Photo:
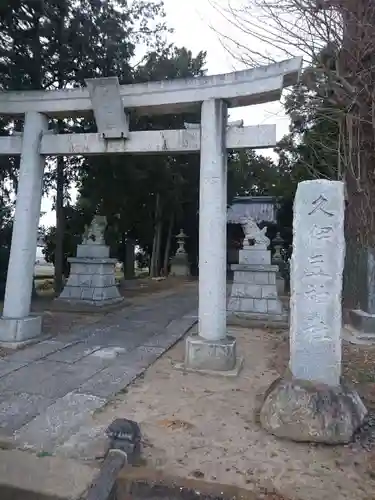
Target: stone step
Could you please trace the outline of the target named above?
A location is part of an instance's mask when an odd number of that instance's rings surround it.
[[[26,498],[52,498],[62,500],[77,500],[83,498],[87,490],[98,471],[95,467],[84,465],[79,461],[47,456],[40,457],[18,450],[0,450],[0,496],[2,500],[6,500]]]

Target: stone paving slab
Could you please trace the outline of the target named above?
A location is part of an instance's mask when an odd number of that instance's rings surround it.
[[[52,340],[45,340],[47,341],[40,342],[32,346],[18,351],[6,357],[8,361],[13,361],[17,362],[24,361],[28,362],[35,361],[41,359],[50,354],[61,349],[62,349],[68,345],[68,343],[60,341]]]
[[[139,321],[156,324],[163,328],[167,326],[172,319],[176,318],[176,316],[180,316],[180,308],[176,308],[174,302],[169,304],[164,304],[145,311],[140,312],[137,314],[133,315],[129,318],[133,321]]]
[[[27,365],[1,378],[0,379],[0,393],[8,392],[19,393],[27,392],[31,394],[35,392],[36,389],[42,382],[58,372],[64,365],[50,361],[38,360],[29,365]]]
[[[122,365],[112,365],[102,370],[80,386],[77,390],[78,393],[89,394],[98,397],[109,399],[121,391],[135,379],[140,373],[140,371],[130,366],[126,367]]]
[[[166,349],[171,347],[182,338],[182,337],[191,327],[193,322],[191,318],[183,318],[179,320],[172,320],[165,330],[161,333],[154,335],[147,340],[143,345],[148,347],[151,346],[156,347],[160,347]]]
[[[143,305],[107,314],[98,322],[91,326],[73,328],[71,332],[62,334],[14,353],[0,361],[0,430],[6,434],[13,433],[17,446],[52,453],[73,435],[78,433],[88,417],[145,371],[150,365],[185,334],[196,321],[197,292],[195,288],[190,287],[161,298],[150,297],[145,300]]]
[[[41,412],[47,409],[54,401],[51,399],[38,395],[34,395],[23,393],[19,394],[16,394],[5,400],[0,403],[0,425],[2,433],[9,434],[11,435],[15,431],[20,428]]]
[[[78,342],[72,345],[69,345],[62,349],[54,352],[45,358],[50,361],[55,361],[68,363],[73,364],[85,357],[91,354],[95,351],[100,349],[100,345],[94,346],[90,346],[85,342]]]
[[[65,441],[74,433],[95,410],[103,406],[106,401],[104,398],[99,398],[92,395],[82,394],[72,392],[67,394],[48,407],[45,411],[32,420],[15,433],[16,442],[20,443],[22,448],[33,450],[39,452],[52,452],[56,445]]]
[[[42,395],[42,396],[56,399],[61,397],[77,388],[81,384],[92,377],[103,369],[103,366],[93,362],[84,364],[80,363],[71,365],[67,364],[62,364],[63,366],[59,368],[58,372],[45,379],[38,385],[28,390],[29,393]]]
[[[104,457],[108,451],[110,443],[106,433],[107,425],[94,425],[91,421],[86,424],[88,425],[83,425],[76,434],[74,434],[58,448],[58,455],[64,457],[72,459],[88,460],[93,461]]]
[[[60,335],[56,332],[57,336],[54,338],[59,338],[67,345],[72,344],[76,342],[82,341],[90,337],[95,330],[98,329],[97,326],[98,322],[94,324],[89,326],[82,327],[81,329],[74,328],[70,331]],[[108,325],[108,330],[111,327]]]
[[[133,331],[121,329],[119,327],[119,330],[110,334],[110,335],[106,332],[98,332],[92,335],[87,341],[88,346],[98,347],[110,346],[117,347],[121,347],[129,351],[133,349],[144,341],[146,341],[155,331],[161,331],[156,329],[149,332],[144,331],[140,328]]]
[[[2,377],[10,373],[15,371],[24,366],[28,363],[27,362],[15,361],[11,361],[7,359],[9,358],[3,358],[1,359],[0,360],[0,377]]]
[[[101,367],[102,369],[112,364],[114,359],[120,354],[127,352],[125,348],[113,346],[107,346],[94,351],[93,353],[80,360],[79,365],[82,366],[88,365],[91,366],[95,365]]]
[[[177,335],[173,335],[169,333],[164,332],[159,334],[154,335],[147,340],[144,344],[145,347],[150,347],[163,348],[163,350],[170,348],[173,345],[179,340],[181,336],[179,334]]]
[[[119,356],[118,362],[141,372],[153,363],[164,353],[166,349],[162,347],[148,346],[143,345],[138,347],[132,351],[123,355],[124,356]]]

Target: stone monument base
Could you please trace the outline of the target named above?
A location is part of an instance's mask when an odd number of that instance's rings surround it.
[[[254,327],[264,325],[265,322],[268,326],[288,327],[288,316],[278,296],[276,285],[276,274],[279,267],[269,264],[257,264],[241,263],[230,266],[234,272],[234,276],[227,308],[228,318],[230,324],[234,324],[246,327]],[[246,250],[241,250],[240,253],[242,260],[252,261],[255,253],[256,260],[261,260],[262,251]],[[270,252],[266,249],[264,252],[270,257]]]
[[[42,316],[32,315],[24,318],[6,318],[2,317],[0,320],[0,345],[4,347],[17,348],[38,341],[42,334]]]
[[[257,328],[264,327],[274,329],[289,329],[289,317],[288,313],[284,311],[284,312],[280,314],[276,314],[237,312],[227,312],[227,325],[237,326],[245,328]]]
[[[348,443],[352,440],[354,432],[363,424],[367,411],[358,394],[354,391],[342,386],[333,387],[322,384],[315,384],[311,382],[290,377],[280,378],[273,382],[267,392],[259,414],[260,424],[265,430],[278,437],[300,442],[308,442],[332,444],[343,444]]]
[[[71,268],[68,280],[63,290],[58,298],[54,300],[53,309],[89,312],[101,311],[110,309],[123,305],[123,298],[120,294],[116,285],[115,276],[115,271],[116,259],[108,258],[101,258],[96,257],[77,257],[68,259],[71,264]],[[77,254],[82,253],[82,247],[86,253],[90,250],[92,252],[102,252],[102,247],[108,251],[108,247],[91,245],[80,245],[77,250]]]
[[[358,330],[353,327],[349,324],[344,324],[342,328],[341,337],[345,341],[355,345],[365,345],[367,346],[375,344],[375,335],[370,333],[365,333]]]
[[[350,325],[354,327],[358,332],[365,334],[366,337],[371,337],[375,340],[375,315],[366,312],[360,309],[356,310],[350,310],[348,313],[348,318]]]
[[[208,340],[196,335],[190,336],[186,339],[185,354],[185,358],[184,363],[176,365],[176,368],[183,371],[194,372],[210,375],[219,375],[229,377],[237,377],[243,365],[243,358],[237,358],[236,353],[236,341],[233,337],[229,336],[223,339],[217,340]]]
[[[180,254],[176,254],[171,260],[170,275],[179,277],[177,276],[183,277],[190,276],[190,264],[188,260],[188,256],[185,252]]]
[[[52,302],[50,310],[55,311],[65,312],[88,313],[99,313],[110,312],[118,309],[124,306],[126,303],[123,297],[116,299],[108,301],[100,301],[78,300],[62,299],[59,297]]]
[[[344,310],[342,338],[353,344],[362,345],[375,345],[375,315],[366,312],[360,309],[355,310]]]

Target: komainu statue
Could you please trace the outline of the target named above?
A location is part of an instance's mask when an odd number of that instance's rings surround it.
[[[95,215],[90,225],[90,226],[85,225],[85,231],[83,237],[82,244],[92,244],[103,245],[105,244],[104,235],[105,230],[107,225],[107,220],[105,216]]]
[[[260,229],[254,219],[249,217],[241,219],[241,223],[244,234],[243,247],[251,247],[262,248],[267,249],[270,244],[270,240],[265,234],[267,230],[267,227]]]

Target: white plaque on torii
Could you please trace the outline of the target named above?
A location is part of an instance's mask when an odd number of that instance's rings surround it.
[[[123,139],[128,137],[129,129],[128,119],[125,113],[120,93],[120,85],[117,77],[107,77],[105,78],[86,79],[85,81],[92,103],[95,120],[99,134],[105,139]]]

